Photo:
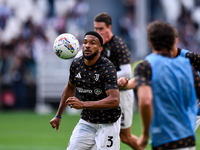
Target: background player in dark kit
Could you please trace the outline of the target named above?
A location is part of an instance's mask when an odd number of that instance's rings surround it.
[[[100,34],[102,36],[104,45],[103,46],[103,51],[101,52],[101,56],[107,57],[115,66],[117,70],[117,78],[123,77],[130,78],[132,77],[132,73],[130,61],[130,54],[129,50],[127,46],[123,40],[117,36],[113,34],[112,29],[112,18],[107,13],[103,12],[95,16],[94,21],[94,30]],[[132,134],[131,133],[131,128],[133,115],[134,97],[134,93],[132,89],[126,90],[120,89],[120,104],[122,111],[121,129],[120,134],[120,138],[122,142],[128,145],[132,148],[138,150],[142,149],[137,145],[136,141],[139,138]]]

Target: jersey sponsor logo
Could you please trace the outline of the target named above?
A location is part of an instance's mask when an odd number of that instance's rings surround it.
[[[96,95],[100,95],[102,92],[102,90],[98,88],[97,87],[94,91],[94,92]]]
[[[99,74],[95,74],[95,81],[98,81],[99,79]]]
[[[85,89],[77,87],[77,89],[79,92],[80,93],[88,93],[92,94],[93,92],[93,91],[89,89]]]
[[[81,88],[79,87],[77,87],[78,92],[81,93],[86,93],[93,94],[93,90]],[[99,95],[102,93],[102,90],[98,88],[94,90],[94,94]]]
[[[81,77],[80,71],[75,77],[80,79]]]

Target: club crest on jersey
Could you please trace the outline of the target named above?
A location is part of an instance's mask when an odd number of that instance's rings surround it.
[[[73,53],[75,49],[74,48],[72,45],[72,43],[71,45],[67,38],[64,37],[58,40],[58,46],[63,45],[69,50]]]
[[[62,53],[62,50],[56,50],[56,55],[60,57],[61,53]]]
[[[95,74],[95,81],[98,81],[99,79],[99,74]]]
[[[107,49],[107,55],[106,53],[107,57],[110,57],[111,53],[111,50]]]

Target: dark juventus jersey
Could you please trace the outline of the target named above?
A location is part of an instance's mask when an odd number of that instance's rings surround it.
[[[123,40],[117,36],[114,35],[111,40],[107,43],[106,42],[103,46],[103,51],[101,52],[101,56],[108,58],[115,66],[117,71],[121,71],[120,70],[119,66],[122,65],[131,63],[130,62],[130,53],[127,46]]]
[[[106,92],[107,90],[112,89],[118,89],[117,80],[116,69],[112,62],[110,61],[106,58],[100,56],[100,57],[94,65],[90,66],[85,65],[83,57],[76,58],[72,63],[70,69],[70,75],[69,79],[71,83],[76,85],[77,90],[83,102],[84,101],[97,101],[107,97]],[[120,113],[121,113],[120,107],[112,109],[100,110],[83,109],[81,114],[81,118],[89,122],[96,123],[111,123],[116,121],[120,117]]]

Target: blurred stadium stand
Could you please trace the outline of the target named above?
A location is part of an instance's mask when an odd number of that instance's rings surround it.
[[[52,47],[54,39],[60,34],[66,32],[72,33],[78,38],[81,46],[83,37],[86,31],[93,30],[93,20],[96,15],[101,12],[106,12],[110,14],[113,20],[113,32],[124,39],[130,50],[132,63],[142,59],[150,52],[146,37],[146,25],[151,21],[158,19],[167,21],[177,27],[179,34],[179,41],[178,46],[195,52],[200,53],[199,47],[200,37],[199,29],[200,19],[200,0],[166,0],[106,0],[97,1],[93,0],[22,0],[18,1],[14,0],[0,0],[0,99],[0,109],[35,109],[40,112],[51,112],[51,106],[58,105],[64,87],[68,80],[70,60],[60,60],[54,53]]]

